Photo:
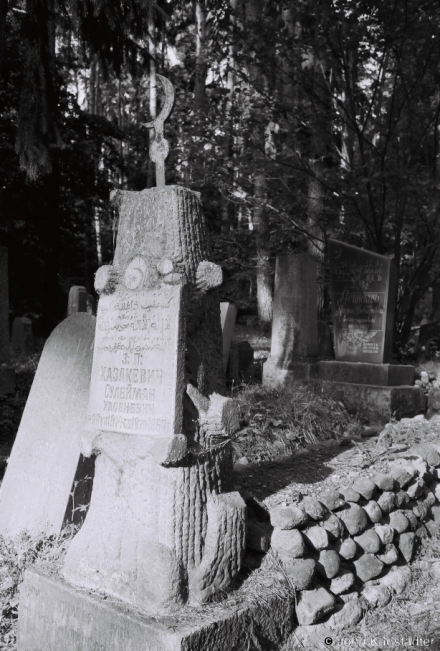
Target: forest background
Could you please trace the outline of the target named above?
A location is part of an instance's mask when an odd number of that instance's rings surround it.
[[[152,0],[0,0],[0,246],[8,246],[11,316],[33,314],[39,333],[46,335],[66,315],[68,290],[72,284],[84,285],[93,294],[93,276],[99,265],[112,262],[117,225],[109,200],[110,189],[140,190],[154,186],[154,167],[148,156],[150,132],[145,125],[160,110],[161,92],[155,75],[165,75],[176,87],[176,105],[165,131],[172,149],[167,162],[167,184],[180,184],[200,192],[216,260],[226,272],[220,298],[235,301],[242,313],[257,314],[261,325],[271,323],[274,260],[278,253],[308,252],[319,262],[319,316],[327,319],[329,311],[326,241],[329,236],[391,257],[398,270],[396,341],[400,348],[409,341],[412,325],[420,321],[424,297],[431,291],[430,318],[440,318],[440,9],[438,0]]]

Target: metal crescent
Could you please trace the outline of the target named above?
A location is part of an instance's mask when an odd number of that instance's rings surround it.
[[[161,110],[159,114],[155,119],[144,125],[145,127],[150,128],[154,127],[155,129],[157,124],[163,124],[170,114],[173,108],[175,97],[174,87],[170,81],[166,78],[161,75],[157,74],[156,78],[160,80],[165,94],[165,98],[164,103]]]

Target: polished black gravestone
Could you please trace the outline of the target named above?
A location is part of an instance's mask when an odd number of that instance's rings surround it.
[[[321,361],[318,365],[318,374],[321,380],[330,381],[348,407],[373,420],[387,421],[392,417],[411,416],[424,408],[424,395],[418,388],[411,386],[414,378],[414,367],[390,364],[394,319],[397,276],[394,264],[388,257],[352,246],[336,240],[328,241],[335,352],[335,361]]]

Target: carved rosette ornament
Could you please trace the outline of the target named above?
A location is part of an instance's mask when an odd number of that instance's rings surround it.
[[[81,443],[83,455],[98,454],[90,508],[83,526],[70,545],[62,573],[71,584],[105,593],[149,612],[176,608],[188,601],[200,603],[219,591],[228,589],[240,568],[245,536],[245,503],[238,493],[231,491],[232,465],[230,436],[238,427],[237,403],[223,396],[222,347],[218,286],[222,281],[221,268],[209,261],[209,251],[198,194],[179,186],[168,186],[137,192],[116,191],[112,197],[120,216],[114,263],[100,268],[96,275],[96,289],[100,294],[86,434]]]

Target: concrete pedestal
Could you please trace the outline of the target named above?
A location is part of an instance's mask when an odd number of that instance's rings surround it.
[[[372,385],[337,382],[332,382],[331,386],[335,393],[344,403],[350,411],[354,411],[374,422],[389,422],[392,417],[398,419],[405,417],[411,417],[425,410],[425,398],[423,390],[418,387],[410,386],[376,386]]]
[[[300,380],[304,381],[313,379],[317,376],[318,364],[313,361],[304,361],[300,360],[290,362],[288,368],[284,368],[270,357],[269,357],[263,366],[263,385],[269,388],[274,388],[282,386],[286,386],[293,382]]]
[[[415,367],[408,365],[376,364],[357,362],[331,361],[320,361],[318,365],[318,375],[320,379],[335,382],[341,382],[382,386],[412,386],[415,374]]]
[[[263,600],[247,600],[240,596],[241,590],[222,604],[205,605],[201,607],[188,607],[166,615],[150,616],[133,611],[121,603],[82,591],[77,591],[48,570],[40,568],[26,571],[20,595],[18,626],[17,651],[45,651],[49,649],[68,651],[188,651],[244,651],[252,634],[272,648],[277,648],[280,641],[293,630],[294,608],[292,601],[276,595],[275,590]]]

